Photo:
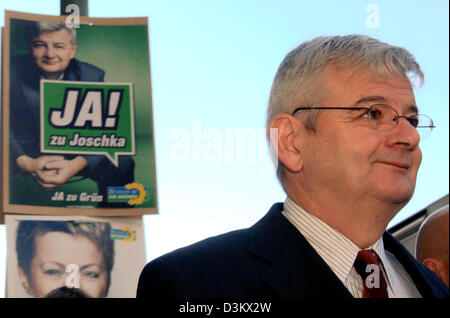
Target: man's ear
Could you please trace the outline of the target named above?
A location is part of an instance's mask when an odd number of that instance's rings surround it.
[[[303,167],[303,162],[299,145],[297,138],[300,132],[302,124],[293,115],[283,113],[276,116],[271,122],[270,129],[277,129],[278,133],[278,155],[277,153],[279,159],[288,170],[295,173],[301,171]]]
[[[427,258],[423,260],[422,263],[432,271],[440,278],[444,281],[445,277],[445,272],[444,264],[440,261],[436,259],[432,258]]]
[[[22,285],[29,295],[34,295],[34,293],[31,287],[28,277],[24,271],[22,267],[19,267],[18,269],[19,273],[19,277],[22,284]]]

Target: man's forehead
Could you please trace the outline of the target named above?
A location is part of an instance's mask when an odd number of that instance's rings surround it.
[[[403,87],[408,89],[412,89],[412,85],[411,80],[412,75],[399,72],[384,73],[374,66],[372,67],[356,66],[349,64],[337,63],[329,62],[325,67],[322,74],[330,76],[342,78],[342,79],[359,81],[363,80],[368,82],[381,84],[390,82],[394,81],[400,83]]]
[[[350,67],[341,65],[329,64],[325,68],[322,74],[323,84],[327,87],[332,95],[337,93],[341,96],[345,96],[351,99],[346,102],[352,102],[352,105],[357,105],[365,103],[378,102],[383,103],[396,102],[400,100],[402,104],[409,104],[415,107],[415,100],[414,93],[410,79],[406,74],[394,74],[390,75],[377,73],[367,68]]]
[[[41,32],[39,35],[32,38],[33,41],[51,40],[56,41],[63,42],[70,42],[70,36],[69,31],[68,31],[64,29],[60,29],[62,30],[54,31],[49,31]]]

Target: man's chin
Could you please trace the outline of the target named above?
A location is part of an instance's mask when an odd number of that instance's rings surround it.
[[[390,178],[389,176],[384,176],[381,178],[377,178],[372,184],[372,189],[374,194],[378,199],[387,203],[403,206],[407,204],[411,199],[414,193],[415,187],[415,182],[407,177],[403,177],[395,176]]]
[[[380,195],[379,198],[380,199],[385,202],[390,204],[395,205],[401,208],[407,204],[411,199],[415,190],[411,189],[402,191],[397,190],[391,191],[387,191]]]

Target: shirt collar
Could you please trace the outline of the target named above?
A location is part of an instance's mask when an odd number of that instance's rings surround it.
[[[344,283],[352,271],[355,260],[360,248],[349,239],[326,223],[305,210],[288,197],[285,199],[283,215],[296,227],[315,250],[330,267],[339,279]],[[376,252],[380,258],[383,264],[388,264],[385,252],[382,238],[380,237],[370,248]],[[387,273],[388,269],[384,269],[383,272]]]
[[[381,266],[383,267],[382,269],[385,275],[388,285],[392,285],[390,283],[389,275],[388,273],[392,271],[392,269],[388,258],[385,251],[382,236],[380,239],[373,244],[370,248],[374,250],[377,254],[381,261]]]
[[[55,80],[63,80],[64,76],[64,72],[62,72],[58,78]],[[43,77],[41,74],[40,79],[45,79],[44,76]]]

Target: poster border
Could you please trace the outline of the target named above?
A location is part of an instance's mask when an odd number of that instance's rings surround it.
[[[9,171],[10,125],[9,121],[10,109],[10,80],[10,35],[11,19],[16,19],[40,22],[41,21],[56,23],[64,23],[69,16],[64,16],[42,15],[17,11],[5,10],[5,25],[2,29],[2,86],[1,135],[1,181],[2,194],[0,200],[0,224],[4,224],[4,219],[3,215],[8,213],[19,214],[59,215],[108,216],[119,216],[123,217],[136,216],[140,216],[146,214],[158,214],[158,195],[156,169],[156,156],[153,105],[149,39],[147,43],[149,55],[149,72],[150,76],[149,85],[149,89],[151,112],[153,155],[153,162],[155,198],[155,206],[143,208],[136,207],[128,208],[108,208],[86,207],[59,207],[16,204],[10,203],[10,175]],[[144,25],[148,27],[148,17],[99,18],[95,18],[80,16],[80,24],[91,25]]]

